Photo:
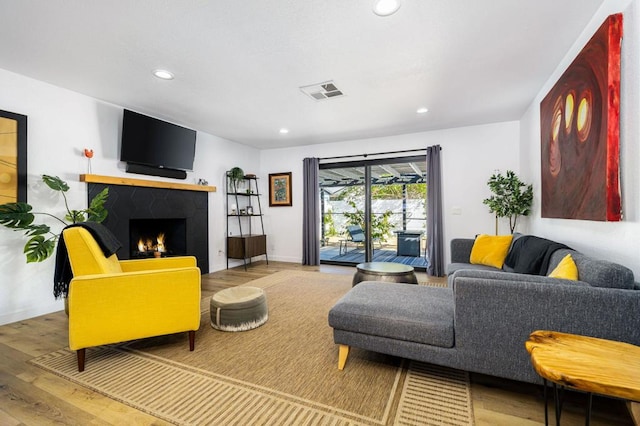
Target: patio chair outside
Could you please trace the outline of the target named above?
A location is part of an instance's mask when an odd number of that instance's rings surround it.
[[[364,244],[366,238],[363,229],[358,225],[350,225],[346,227],[349,234],[349,238],[340,241],[339,254],[344,256],[347,252],[347,243],[351,242],[355,243],[357,249],[358,244]],[[377,238],[373,240],[379,243],[381,248],[382,244],[381,241]]]

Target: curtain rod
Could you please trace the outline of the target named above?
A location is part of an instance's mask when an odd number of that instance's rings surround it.
[[[412,150],[408,150],[394,151],[375,153],[369,154],[347,155],[343,156],[327,157],[319,158],[319,160],[323,160],[342,159],[347,158],[362,157],[367,158],[370,154],[375,156],[379,155],[396,154],[402,153],[419,152],[426,152],[426,149],[414,149]]]

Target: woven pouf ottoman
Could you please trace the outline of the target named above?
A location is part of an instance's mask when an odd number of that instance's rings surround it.
[[[266,296],[264,292],[261,288],[239,286],[230,288],[217,292],[211,297],[210,306],[211,326],[215,329],[225,331],[244,331],[256,328],[264,324],[268,318],[268,310]]]

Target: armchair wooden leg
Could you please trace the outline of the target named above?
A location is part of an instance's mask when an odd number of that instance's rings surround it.
[[[195,331],[192,330],[188,332],[189,338],[189,345],[190,351],[194,351],[195,345]]]
[[[339,370],[343,370],[348,356],[350,347],[347,345],[339,345],[339,357],[338,368]]]
[[[78,370],[79,372],[83,372],[85,368],[85,360],[86,352],[85,347],[81,349],[77,350],[77,354]]]

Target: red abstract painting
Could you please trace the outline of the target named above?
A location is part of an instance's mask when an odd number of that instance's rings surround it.
[[[541,134],[541,205],[542,217],[608,221],[620,221],[622,217],[619,178],[620,47],[622,36],[622,14],[616,14],[608,17],[540,104]]]

